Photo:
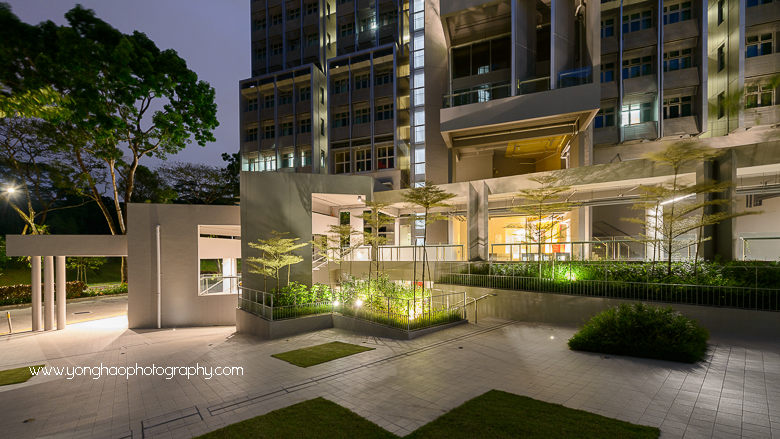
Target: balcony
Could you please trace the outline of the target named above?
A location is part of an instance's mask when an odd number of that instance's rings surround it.
[[[510,97],[511,93],[511,84],[505,84],[487,88],[446,95],[444,97],[443,107],[446,108],[455,107],[479,102],[483,102]]]
[[[334,141],[348,139],[350,138],[350,127],[348,126],[346,127],[339,127],[331,129],[331,136],[330,140]]]
[[[664,73],[664,90],[686,87],[697,86],[700,84],[698,67],[693,67],[686,69],[678,70]]]
[[[780,70],[780,52],[773,54],[753,57],[745,59],[745,78],[750,77],[773,74]]]
[[[774,105],[776,106],[769,106],[756,108],[752,108],[744,110],[744,115],[745,125],[749,127],[753,126],[775,124],[780,123],[780,106]]]
[[[257,122],[258,112],[257,110],[254,110],[250,111],[246,111],[242,113],[242,122],[245,123]]]
[[[518,87],[518,95],[522,95],[536,93],[550,90],[550,76],[545,76],[537,78],[529,79],[521,81]]]
[[[592,82],[592,67],[582,67],[579,68],[562,71],[558,73],[558,88],[564,88],[588,84]]]
[[[657,75],[653,74],[650,75],[642,76],[623,80],[624,94],[625,95],[653,92],[657,91]]]
[[[648,122],[640,123],[632,125],[627,125],[622,127],[625,141],[633,140],[648,139],[653,140],[658,138],[657,131],[657,121],[650,121]]]
[[[746,8],[745,13],[745,24],[747,27],[759,24],[767,23],[780,20],[780,8],[773,2],[762,5]]]
[[[292,115],[293,113],[293,105],[291,102],[290,104],[280,105],[278,109],[277,115],[279,116],[283,116]]]
[[[297,144],[300,145],[310,145],[311,143],[311,133],[299,133],[297,136]]]
[[[391,119],[389,120],[376,121],[374,127],[374,133],[375,135],[379,134],[383,134],[392,133],[394,124],[394,120]]]
[[[374,95],[375,99],[379,97],[388,96],[393,96],[394,92],[394,84],[390,83],[391,84],[386,84],[380,85],[375,87],[374,91]]]
[[[352,137],[357,138],[363,137],[367,137],[371,135],[371,125],[368,123],[363,123],[359,124],[354,124],[352,132]]]
[[[663,30],[664,36],[664,42],[679,40],[698,37],[699,35],[699,23],[697,19],[688,20],[666,25]]]
[[[617,36],[610,36],[612,37],[602,38],[601,41],[601,51],[602,55],[617,52],[618,48]]]
[[[617,81],[611,81],[609,82],[601,83],[601,100],[612,99],[617,98],[618,94],[617,87]]]
[[[657,32],[655,28],[650,28],[624,34],[623,38],[624,44],[623,50],[626,51],[641,47],[656,45],[657,41]]]
[[[694,115],[694,116],[681,117],[679,118],[665,119],[663,123],[664,131],[664,136],[684,135],[685,134],[694,135],[700,133],[701,131],[698,126],[698,117]]]
[[[611,127],[606,127],[594,129],[593,134],[593,145],[604,144],[611,144],[618,143],[619,139],[617,127],[613,126]]]

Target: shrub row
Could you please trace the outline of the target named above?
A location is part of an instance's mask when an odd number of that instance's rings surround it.
[[[111,287],[102,289],[87,289],[86,284],[80,281],[66,282],[66,299],[85,297],[90,297],[106,295],[127,293],[127,284],[121,284],[115,287]],[[7,305],[31,303],[31,285],[18,285],[4,286],[0,287],[0,306]],[[43,285],[42,288],[42,299],[43,297]]]

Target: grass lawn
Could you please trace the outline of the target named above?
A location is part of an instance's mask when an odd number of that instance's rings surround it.
[[[463,404],[409,435],[407,439],[440,438],[531,438],[547,439],[570,438],[596,438],[655,439],[659,437],[660,429],[652,427],[640,426],[590,413],[540,401],[500,391],[492,390]],[[323,398],[317,398],[282,409],[216,430],[199,438],[208,439],[246,437],[272,439],[279,438],[302,438],[306,439],[331,438],[359,439],[364,438],[394,438],[398,437],[345,408]]]
[[[34,368],[39,369],[43,367],[43,365],[35,365],[37,366],[23,367],[19,368],[0,371],[0,386],[22,383],[25,382],[33,376],[30,371],[30,367]]]
[[[374,348],[365,347],[341,342],[333,342],[325,344],[309,347],[272,355],[274,357],[288,362],[301,367],[308,367],[334,360],[340,358],[367,351],[374,350]]]

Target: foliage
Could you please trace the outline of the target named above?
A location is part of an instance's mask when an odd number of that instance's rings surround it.
[[[12,258],[7,257],[6,252],[6,244],[5,240],[3,236],[0,236],[0,269],[6,267],[6,263]]]
[[[363,243],[359,240],[350,238],[358,236],[360,232],[355,230],[351,225],[334,225],[330,226],[326,234],[315,236],[311,244],[328,263],[328,282],[332,289],[332,284],[329,269],[329,262],[341,263],[348,257]]]
[[[371,259],[377,273],[379,273],[381,261],[379,247],[387,244],[387,237],[379,234],[380,230],[386,226],[394,223],[395,219],[389,215],[380,211],[386,208],[391,204],[371,201],[366,201],[366,206],[370,209],[357,216],[363,220],[364,227],[368,229],[363,232],[362,243],[371,247],[372,251]],[[369,265],[369,280],[371,276],[371,265]]]
[[[233,204],[233,188],[225,178],[225,171],[221,167],[197,163],[172,162],[159,166],[158,171],[168,186],[174,190],[178,197],[178,201],[190,204]]]
[[[9,286],[4,286],[0,287],[0,306],[7,305],[27,303],[31,303],[31,285],[13,285]],[[80,281],[66,282],[66,295],[67,299],[81,297],[86,288],[86,284]],[[43,286],[41,289],[43,298]]]
[[[130,201],[134,203],[145,203],[168,204],[173,202],[178,196],[177,192],[169,186],[168,182],[163,177],[158,170],[154,170],[142,165],[138,165],[135,173],[134,186]],[[125,192],[127,183],[124,179],[120,181],[120,192]]]
[[[88,284],[87,277],[87,270],[98,270],[107,260],[103,257],[73,257],[71,258],[67,258],[67,263],[66,268],[75,269],[77,273],[77,280]]]
[[[18,93],[10,93],[6,90],[0,92],[0,118],[31,118],[45,120],[55,120],[69,117],[68,106],[71,102],[71,98],[55,91],[51,86],[45,86],[37,89],[31,89]],[[0,9],[5,9],[4,5],[0,3]]]
[[[273,357],[280,359],[297,366],[305,368],[364,352],[374,350],[373,348],[335,341],[327,343],[271,355]]]
[[[228,192],[234,198],[237,202],[240,195],[240,181],[241,161],[239,153],[227,154],[229,153],[223,153],[221,157],[227,163],[222,171],[222,180],[225,185]]]
[[[288,267],[288,286],[290,282],[290,266],[303,261],[302,257],[292,254],[292,252],[309,244],[307,243],[295,243],[301,238],[283,238],[287,233],[272,231],[274,238],[267,240],[258,239],[258,243],[249,243],[249,246],[262,251],[262,257],[250,257],[246,258],[250,273],[261,274],[264,278],[269,277],[276,279],[277,283],[276,289],[280,289],[279,276],[279,272],[283,267]]]
[[[128,287],[127,283],[121,283],[116,285],[100,288],[88,288],[82,293],[80,297],[93,297],[111,295],[124,294],[128,294]]]
[[[697,321],[685,317],[671,307],[661,308],[639,303],[631,305],[625,304],[604,311],[591,318],[568,342],[570,349],[594,352],[691,363],[703,360],[706,354],[709,331],[699,325]]]

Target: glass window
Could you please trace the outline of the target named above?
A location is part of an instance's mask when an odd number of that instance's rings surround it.
[[[419,89],[415,89],[414,92],[414,98],[413,105],[416,106],[420,106],[425,104],[425,91],[424,87]]]
[[[673,71],[691,68],[692,64],[692,49],[685,49],[681,50],[664,53],[664,57],[663,66],[664,72]]]
[[[322,117],[320,123],[320,135],[323,136],[325,135],[325,121]]]
[[[314,3],[310,3],[306,5],[306,11],[307,15],[317,14],[318,12],[318,4],[319,3],[315,2]]]
[[[300,42],[301,42],[300,38],[293,38],[288,41],[288,51],[300,50]]]
[[[652,11],[648,10],[639,13],[635,13],[623,16],[623,27],[622,29],[624,34],[651,28],[652,26]]]
[[[340,26],[340,31],[341,31],[340,35],[341,37],[345,37],[350,36],[354,34],[354,23],[347,23],[345,24]]]
[[[719,0],[718,5],[718,11],[717,24],[720,25],[724,21],[726,13],[725,6],[725,0]]]
[[[424,27],[424,13],[417,13],[413,15],[413,30],[422,30]]]
[[[670,119],[691,116],[692,102],[692,96],[684,96],[680,97],[664,99],[664,119]]]
[[[388,84],[393,83],[393,76],[392,71],[388,72],[384,72],[380,73],[378,71],[375,75],[375,85],[379,86],[380,85]]]
[[[311,99],[311,87],[301,87],[299,90],[299,100],[302,101],[307,101]]]
[[[348,112],[342,112],[334,115],[334,128],[344,127],[349,126],[349,121],[350,117]]]
[[[355,78],[355,88],[356,90],[365,89],[369,88],[370,80],[369,74],[365,74],[363,75],[357,75]]]
[[[248,128],[250,129],[246,129],[246,133],[245,140],[247,142],[253,141],[257,141],[258,139],[258,128]]]
[[[360,150],[356,152],[355,156],[356,168],[356,172],[363,172],[372,170],[371,150]]]
[[[753,36],[746,37],[746,58],[768,55],[772,54],[772,33]]]
[[[747,0],[747,7],[752,7],[760,5],[767,4],[771,3],[772,0]]]
[[[609,19],[601,20],[601,38],[606,38],[614,36],[614,18]]]
[[[272,46],[272,55],[278,55],[282,54],[283,48],[283,44],[281,43],[274,43]]]
[[[416,72],[414,76],[414,88],[419,88],[424,87],[424,76],[423,72]]]
[[[471,54],[471,46],[466,46],[452,49],[452,59],[453,79],[455,79],[470,76]]]
[[[272,25],[277,25],[282,23],[282,14],[280,13],[272,16]]]
[[[349,81],[345,78],[346,79],[335,80],[334,85],[333,94],[347,93],[348,91]]]
[[[419,33],[414,36],[414,41],[413,50],[420,50],[424,49],[424,34],[420,33]]]
[[[367,123],[371,122],[370,121],[370,112],[368,108],[365,108],[361,109],[357,109],[354,111],[355,117],[355,125]]]
[[[420,50],[413,53],[413,68],[416,68],[415,69],[424,67],[424,50]]]
[[[623,60],[622,78],[626,79],[649,75],[652,73],[652,57],[646,55],[646,57],[627,59]]]
[[[294,152],[288,152],[290,153],[285,153],[281,155],[282,159],[282,168],[290,168],[294,167],[294,164],[295,156]]]
[[[652,102],[647,102],[641,103],[627,105],[623,105],[621,117],[622,118],[621,122],[623,126],[637,124],[647,122],[654,120],[652,109],[653,105]]]
[[[266,59],[266,48],[264,47],[262,48],[260,48],[256,49],[256,58],[259,59]]]
[[[350,173],[350,154],[349,150],[344,152],[335,152],[335,171],[337,174]]]
[[[275,138],[275,125],[273,124],[269,124],[264,127],[264,139],[271,139]]]
[[[259,164],[260,171],[272,171],[276,170],[276,156],[274,153],[270,153],[263,156]]]
[[[725,93],[723,92],[718,95],[717,99],[718,115],[718,119],[720,119],[724,117],[726,112],[725,109]]]
[[[692,19],[692,14],[691,1],[683,2],[664,6],[663,24],[666,25],[688,20]]]
[[[318,39],[319,35],[317,34],[310,34],[308,35],[307,36],[307,46],[314,46],[318,45],[319,41]]]
[[[511,41],[507,38],[501,38],[499,39],[491,40],[491,71],[506,69],[510,68],[510,64],[511,56],[507,55],[511,53]]]
[[[256,20],[255,21],[255,30],[262,30],[266,28],[266,20],[265,18],[261,18]]]
[[[300,133],[310,133],[311,131],[311,120],[312,119],[309,118],[305,119],[301,119],[299,125],[300,129]]]
[[[418,126],[414,128],[414,139],[416,143],[424,143],[425,141],[425,127],[423,124],[422,126]]]
[[[376,106],[376,121],[386,120],[390,120],[394,118],[394,104],[390,104],[388,105],[380,105]]]
[[[490,42],[483,42],[472,45],[472,51],[471,74],[475,75],[489,72],[490,64]]]
[[[292,104],[293,100],[293,97],[292,93],[286,93],[280,95],[280,105],[285,105]]]
[[[361,19],[359,30],[361,32],[365,32],[376,29],[376,18],[373,14],[367,18]]]
[[[601,83],[612,82],[614,81],[614,63],[606,63],[601,65]]]
[[[393,146],[383,146],[377,148],[377,169],[389,169],[394,168],[394,151]]]
[[[718,72],[722,71],[725,67],[725,45],[721,45],[717,50],[717,70]]]
[[[258,101],[257,97],[252,99],[248,99],[247,102],[247,106],[246,111],[254,111],[258,109]]]
[[[390,24],[397,23],[398,21],[398,10],[393,10],[387,12],[381,13],[379,23],[380,26],[386,26]],[[418,14],[421,15],[423,14]]]
[[[308,166],[312,165],[312,151],[310,150],[302,150],[304,151],[300,151],[301,159],[301,166]]]
[[[275,106],[275,99],[273,94],[269,95],[264,97],[264,108],[271,108]]]
[[[746,86],[745,101],[745,108],[754,108],[772,106],[774,99],[774,89],[767,85],[755,85],[751,86]]]
[[[419,126],[420,125],[424,125],[425,123],[425,111],[423,110],[419,110],[414,112],[414,124]]]
[[[300,17],[301,9],[300,7],[296,8],[295,8],[288,10],[288,21],[296,19]]]
[[[293,135],[293,123],[291,122],[283,122],[281,125],[281,136],[289,136]]]
[[[595,118],[594,123],[594,128],[601,128],[606,127],[615,126],[615,114],[614,107],[600,109]]]

